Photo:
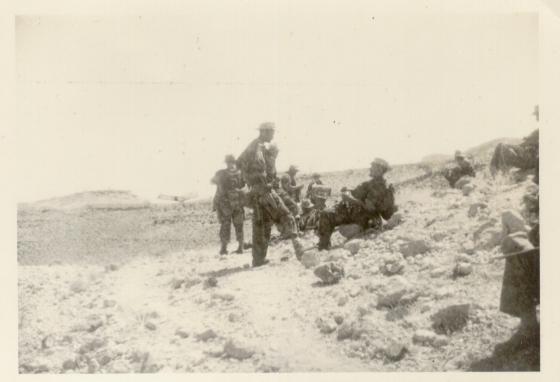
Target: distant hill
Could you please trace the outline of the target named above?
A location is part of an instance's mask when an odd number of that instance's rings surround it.
[[[467,150],[466,153],[476,158],[480,161],[489,161],[493,154],[494,150],[498,143],[513,144],[520,144],[522,141],[522,139],[516,138],[499,138],[493,140],[474,147]]]
[[[64,196],[47,199],[31,203],[21,204],[22,207],[45,209],[55,209],[66,210],[86,208],[95,209],[128,209],[147,208],[150,204],[146,201],[141,199],[130,191],[116,190],[100,190],[96,191],[89,191],[76,193]]]

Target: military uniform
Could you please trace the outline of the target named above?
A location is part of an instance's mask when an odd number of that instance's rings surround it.
[[[214,209],[216,210],[220,226],[220,230],[219,234],[222,245],[221,253],[227,253],[226,247],[230,240],[231,234],[231,224],[233,223],[235,230],[237,240],[242,251],[244,238],[243,226],[245,214],[244,214],[242,189],[245,184],[240,171],[236,169],[223,169],[216,172],[212,180],[217,186],[216,193],[214,199]]]
[[[323,182],[319,179],[315,179],[311,181],[307,188],[306,197],[310,199],[312,194],[312,190],[315,185],[323,185]]]
[[[353,197],[365,203],[368,207],[369,211],[359,205],[346,201],[342,201],[338,203],[333,207],[322,210],[319,215],[318,227],[319,241],[319,249],[321,250],[330,248],[330,238],[336,227],[343,224],[359,224],[362,228],[377,227],[381,225],[381,218],[389,219],[397,209],[394,200],[394,190],[392,185],[387,185],[384,177],[377,177],[361,184],[356,188],[350,192]]]
[[[277,151],[274,146],[267,145],[258,138],[249,144],[245,150],[239,157],[237,163],[250,190],[250,204],[253,209],[252,224],[252,246],[253,266],[262,265],[265,261],[270,240],[272,224],[276,223],[281,227],[281,231],[293,240],[294,248],[298,257],[302,254],[301,244],[297,240],[297,229],[294,217],[274,188],[274,184],[276,180],[276,171],[275,162]]]
[[[462,161],[459,162],[453,167],[444,171],[443,175],[448,181],[451,187],[454,187],[456,182],[464,176],[476,177],[475,171],[471,163],[463,157]]]

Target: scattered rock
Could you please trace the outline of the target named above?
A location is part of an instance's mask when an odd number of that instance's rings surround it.
[[[74,370],[78,368],[76,361],[72,359],[67,359],[69,360],[64,361],[62,367],[63,370],[66,371],[70,370]]]
[[[218,284],[218,279],[214,277],[210,277],[205,280],[204,281],[204,288],[215,288]]]
[[[472,218],[476,216],[480,210],[485,209],[489,206],[485,203],[477,202],[479,203],[474,203],[470,205],[468,213],[468,216]]]
[[[195,335],[196,339],[199,341],[205,342],[215,338],[217,338],[217,334],[211,329],[209,329]]]
[[[437,335],[432,344],[432,346],[437,348],[441,347],[446,346],[449,344],[449,339],[446,337],[442,335]]]
[[[508,210],[503,212],[501,217],[502,219],[502,225],[505,235],[506,235],[520,231],[524,232],[528,232],[529,228],[526,224],[521,214],[514,210]]]
[[[184,339],[189,337],[189,333],[186,331],[182,329],[178,328],[175,332],[175,335],[179,336],[179,337]]]
[[[212,294],[212,298],[227,302],[231,302],[232,301],[236,298],[235,297],[233,294],[224,292],[220,292],[220,293],[217,292]]]
[[[145,326],[146,329],[153,331],[157,329],[156,325],[152,322],[148,321],[149,322],[146,322],[144,326]]]
[[[225,343],[224,348],[224,356],[232,358],[239,360],[244,360],[252,357],[255,353],[255,351],[249,347],[243,346],[231,339]]]
[[[430,272],[430,276],[433,278],[438,278],[444,276],[447,272],[448,271],[444,268],[442,267],[434,269]]]
[[[315,276],[321,279],[322,283],[328,285],[337,283],[341,280],[344,275],[344,269],[342,266],[332,262],[324,264],[317,267],[314,271]]]
[[[467,324],[470,312],[470,304],[461,304],[459,305],[451,305],[439,311],[432,316],[432,326],[435,331],[440,334],[448,334],[461,329]]]
[[[329,319],[317,318],[315,322],[321,333],[325,334],[329,334],[333,332],[337,329],[337,324]]]
[[[97,315],[92,315],[87,318],[85,327],[87,331],[91,333],[95,331],[102,326],[103,326],[104,323],[101,317]]]
[[[105,307],[103,308],[110,308],[116,306],[116,301],[114,300],[104,300],[103,306]]]
[[[423,254],[429,251],[431,249],[428,245],[425,240],[419,239],[412,239],[400,245],[400,252],[405,258],[410,256],[414,256],[419,254]]]
[[[319,253],[316,251],[309,251],[304,253],[301,259],[301,263],[307,268],[315,267],[320,264],[321,261]]]
[[[384,275],[389,276],[395,275],[398,274],[402,274],[404,271],[405,266],[405,262],[401,260],[397,260],[399,261],[393,262],[394,261],[386,262],[381,266],[380,270]]]
[[[479,235],[477,243],[477,247],[481,249],[489,250],[495,247],[501,243],[502,239],[502,230],[495,228],[490,228],[485,230]]]
[[[118,270],[118,266],[115,264],[109,264],[105,266],[105,271],[108,272],[112,272]]]
[[[341,296],[338,300],[337,304],[338,306],[342,306],[346,305],[346,304],[349,300],[348,296]]]
[[[183,279],[181,279],[173,278],[170,283],[172,288],[173,289],[177,289],[181,288],[185,280]]]
[[[337,340],[341,341],[347,339],[355,339],[353,340],[359,339],[364,332],[363,328],[361,328],[355,323],[344,322],[338,327],[337,334]]]
[[[474,243],[470,242],[466,242],[462,243],[461,247],[462,251],[469,255],[473,255],[475,252],[475,248]]]
[[[455,277],[463,277],[468,275],[472,273],[473,269],[473,268],[472,264],[465,262],[459,262],[455,267],[453,273]]]
[[[361,287],[358,285],[356,285],[352,287],[348,293],[349,293],[349,296],[353,298],[358,296],[361,292]]]
[[[384,351],[386,358],[394,362],[402,360],[408,351],[407,347],[404,343],[398,342],[391,342],[387,348]]]
[[[347,239],[350,239],[359,235],[363,232],[363,230],[361,226],[357,224],[345,224],[347,225],[342,225],[338,227],[338,231],[341,235]]]
[[[469,196],[476,188],[476,186],[475,185],[471,183],[466,183],[461,189],[462,192],[464,196]]]
[[[85,281],[81,280],[74,280],[70,285],[70,290],[74,293],[80,293],[84,292],[87,288],[87,285]]]
[[[52,335],[48,335],[44,337],[41,342],[41,349],[43,349],[43,350],[51,348],[54,344],[54,338]]]
[[[349,241],[344,245],[344,249],[348,250],[352,255],[354,255],[358,253],[364,242],[364,240],[362,239],[353,239]]]
[[[236,313],[232,313],[234,312],[228,314],[228,321],[233,323],[241,321],[241,315]]]
[[[421,329],[423,330],[418,330],[414,333],[413,338],[413,342],[417,344],[424,345],[431,345],[434,341],[436,339],[436,335],[437,334],[432,331],[428,330],[425,330]]]
[[[402,213],[398,212],[395,212],[391,217],[385,224],[384,227],[387,229],[392,229],[403,222],[403,217]]]
[[[107,340],[103,338],[96,338],[81,346],[78,351],[81,354],[85,354],[103,347],[107,344]]]
[[[410,285],[404,277],[400,276],[392,276],[387,283],[382,288],[378,295],[377,306],[379,308],[385,307],[389,308],[393,308],[400,303],[405,303],[414,300],[414,295],[417,299],[418,295],[415,291],[413,291]]]
[[[439,242],[443,240],[448,236],[446,233],[442,232],[434,232],[431,236],[434,241]]]
[[[457,180],[454,186],[457,189],[461,189],[466,185],[471,183],[472,178],[465,176],[464,176]]]
[[[328,254],[325,259],[326,261],[338,263],[336,262],[343,262],[348,259],[349,255],[350,257],[350,252],[342,248],[338,248],[328,252]]]

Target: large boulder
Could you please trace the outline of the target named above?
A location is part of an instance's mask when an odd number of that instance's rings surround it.
[[[476,188],[476,186],[472,183],[468,183],[461,187],[461,190],[464,196],[469,196]]]
[[[244,360],[250,358],[255,354],[255,350],[250,347],[241,344],[237,341],[230,339],[224,344],[223,354],[227,357],[233,358],[239,360]]]
[[[403,222],[403,217],[402,213],[398,212],[397,212],[393,214],[385,224],[384,227],[387,229],[392,229]]]

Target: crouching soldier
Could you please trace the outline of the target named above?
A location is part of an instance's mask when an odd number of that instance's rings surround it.
[[[220,225],[219,235],[221,243],[220,255],[228,254],[227,247],[230,240],[232,223],[233,223],[238,243],[237,253],[242,253],[244,240],[243,226],[245,214],[244,214],[242,190],[245,184],[242,178],[241,172],[236,168],[236,161],[233,155],[227,155],[225,161],[227,168],[218,171],[212,179],[212,181],[217,187],[213,202],[213,206],[217,214]]]
[[[444,171],[443,175],[449,183],[451,187],[454,187],[456,182],[462,177],[465,176],[475,177],[476,175],[473,167],[471,163],[465,157],[460,151],[456,151],[455,156],[456,165],[455,166]]]
[[[394,200],[394,190],[392,185],[387,185],[384,174],[391,169],[387,162],[381,159],[376,159],[371,163],[370,172],[371,179],[361,184],[352,191],[343,190],[342,195],[342,201],[337,203],[334,207],[325,209],[320,212],[318,224],[319,246],[319,250],[325,250],[330,248],[331,244],[330,239],[335,227],[345,224],[358,224],[364,229],[375,227],[380,227],[382,221],[381,218],[388,220],[397,210]]]

